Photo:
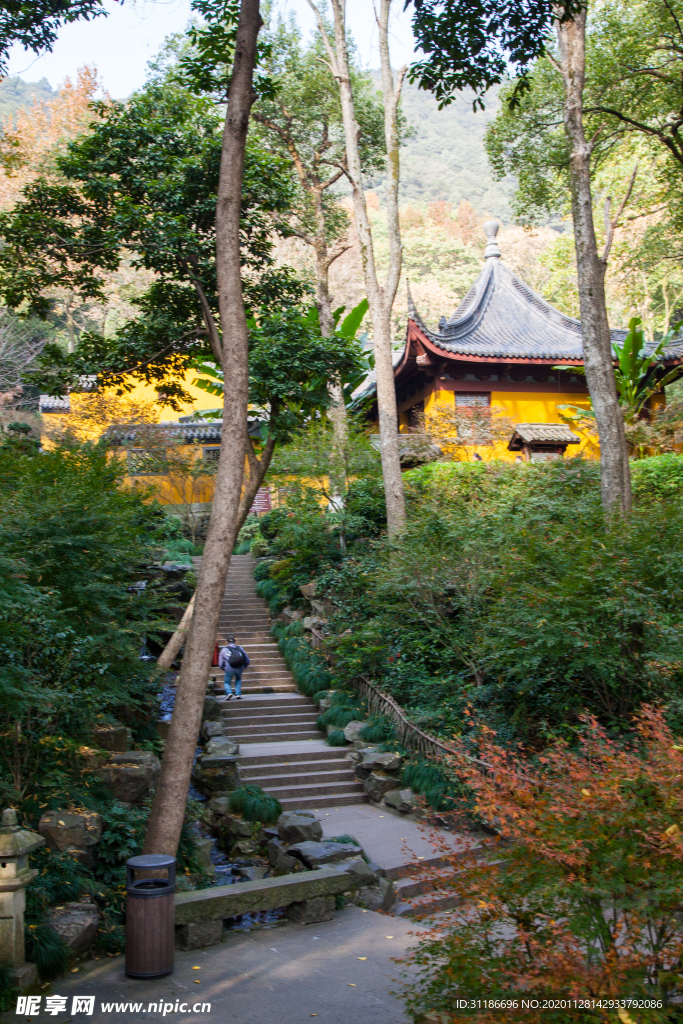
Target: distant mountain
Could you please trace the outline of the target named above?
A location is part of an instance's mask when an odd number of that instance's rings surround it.
[[[28,107],[36,100],[48,100],[57,96],[57,91],[53,89],[45,78],[36,83],[28,83],[17,77],[0,79],[0,120],[4,120],[8,116],[14,116],[19,109]]]
[[[507,223],[511,218],[510,200],[515,188],[514,180],[509,178],[499,182],[493,179],[484,147],[484,135],[487,123],[495,116],[498,106],[495,91],[489,93],[486,111],[473,113],[471,97],[467,94],[459,97],[449,106],[440,111],[432,94],[418,89],[416,85],[405,83],[402,95],[402,109],[413,132],[413,137],[407,141],[401,152],[400,202],[422,204],[434,201],[448,201],[456,209],[460,200],[467,199],[478,214],[490,213]],[[380,83],[379,72],[372,72],[379,89]]]
[[[403,91],[403,110],[414,135],[402,148],[400,198],[401,203],[423,204],[434,201],[449,201],[455,210],[462,199],[467,199],[478,214],[490,213],[505,222],[510,220],[509,200],[514,190],[514,182],[511,178],[497,183],[492,177],[484,147],[483,140],[487,122],[495,115],[497,108],[495,93],[491,91],[489,104],[484,112],[473,113],[471,98],[465,94],[441,111],[432,95],[406,82]],[[45,78],[36,83],[28,83],[16,77],[0,80],[0,120],[35,101],[53,98],[57,93]],[[372,184],[381,191],[381,178]],[[372,72],[379,88],[379,72]]]

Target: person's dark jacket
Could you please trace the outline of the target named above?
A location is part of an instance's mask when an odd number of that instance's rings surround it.
[[[231,643],[221,649],[218,662],[218,667],[225,671],[239,671],[249,666],[250,660],[245,650],[240,646],[234,643]],[[229,660],[232,654],[236,650],[242,653],[243,663],[235,669],[229,664]]]

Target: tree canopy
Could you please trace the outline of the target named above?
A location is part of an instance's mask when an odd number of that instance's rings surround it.
[[[17,44],[38,54],[46,50],[51,51],[61,26],[81,19],[88,20],[107,13],[102,0],[6,0],[0,7],[0,70],[5,73],[11,45]]]
[[[155,274],[151,285],[134,303],[140,313],[111,336],[85,331],[76,352],[68,355],[56,346],[47,348],[38,382],[49,393],[62,393],[82,375],[95,375],[100,385],[125,387],[124,374],[155,384],[173,402],[186,398],[180,379],[188,356],[209,355],[218,317],[215,259],[215,213],[221,142],[220,116],[210,102],[167,80],[156,79],[125,104],[94,104],[98,118],[88,134],[75,140],[57,161],[60,180],[39,179],[28,185],[13,211],[0,216],[0,231],[5,242],[0,265],[0,289],[7,305],[30,314],[46,315],[51,306],[50,288],[64,286],[84,298],[103,298],[103,272],[117,269],[125,259]],[[302,297],[302,287],[290,271],[273,267],[271,213],[286,211],[293,193],[286,166],[254,145],[248,150],[242,199],[242,252],[247,298],[252,309]]]

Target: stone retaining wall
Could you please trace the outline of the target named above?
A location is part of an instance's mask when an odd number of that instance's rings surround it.
[[[198,924],[211,920],[219,920],[248,913],[279,908],[324,896],[330,896],[349,891],[353,888],[353,882],[348,873],[331,868],[322,868],[293,875],[287,875],[187,892],[177,893],[175,897],[175,915],[176,925]]]

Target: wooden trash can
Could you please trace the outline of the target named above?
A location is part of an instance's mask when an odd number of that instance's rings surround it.
[[[174,900],[176,858],[164,855],[141,855],[127,860],[126,949],[126,974],[131,977],[142,978],[155,978],[171,973],[174,965],[175,925]],[[166,877],[161,876],[162,871],[168,872]],[[136,874],[144,876],[136,878]]]

